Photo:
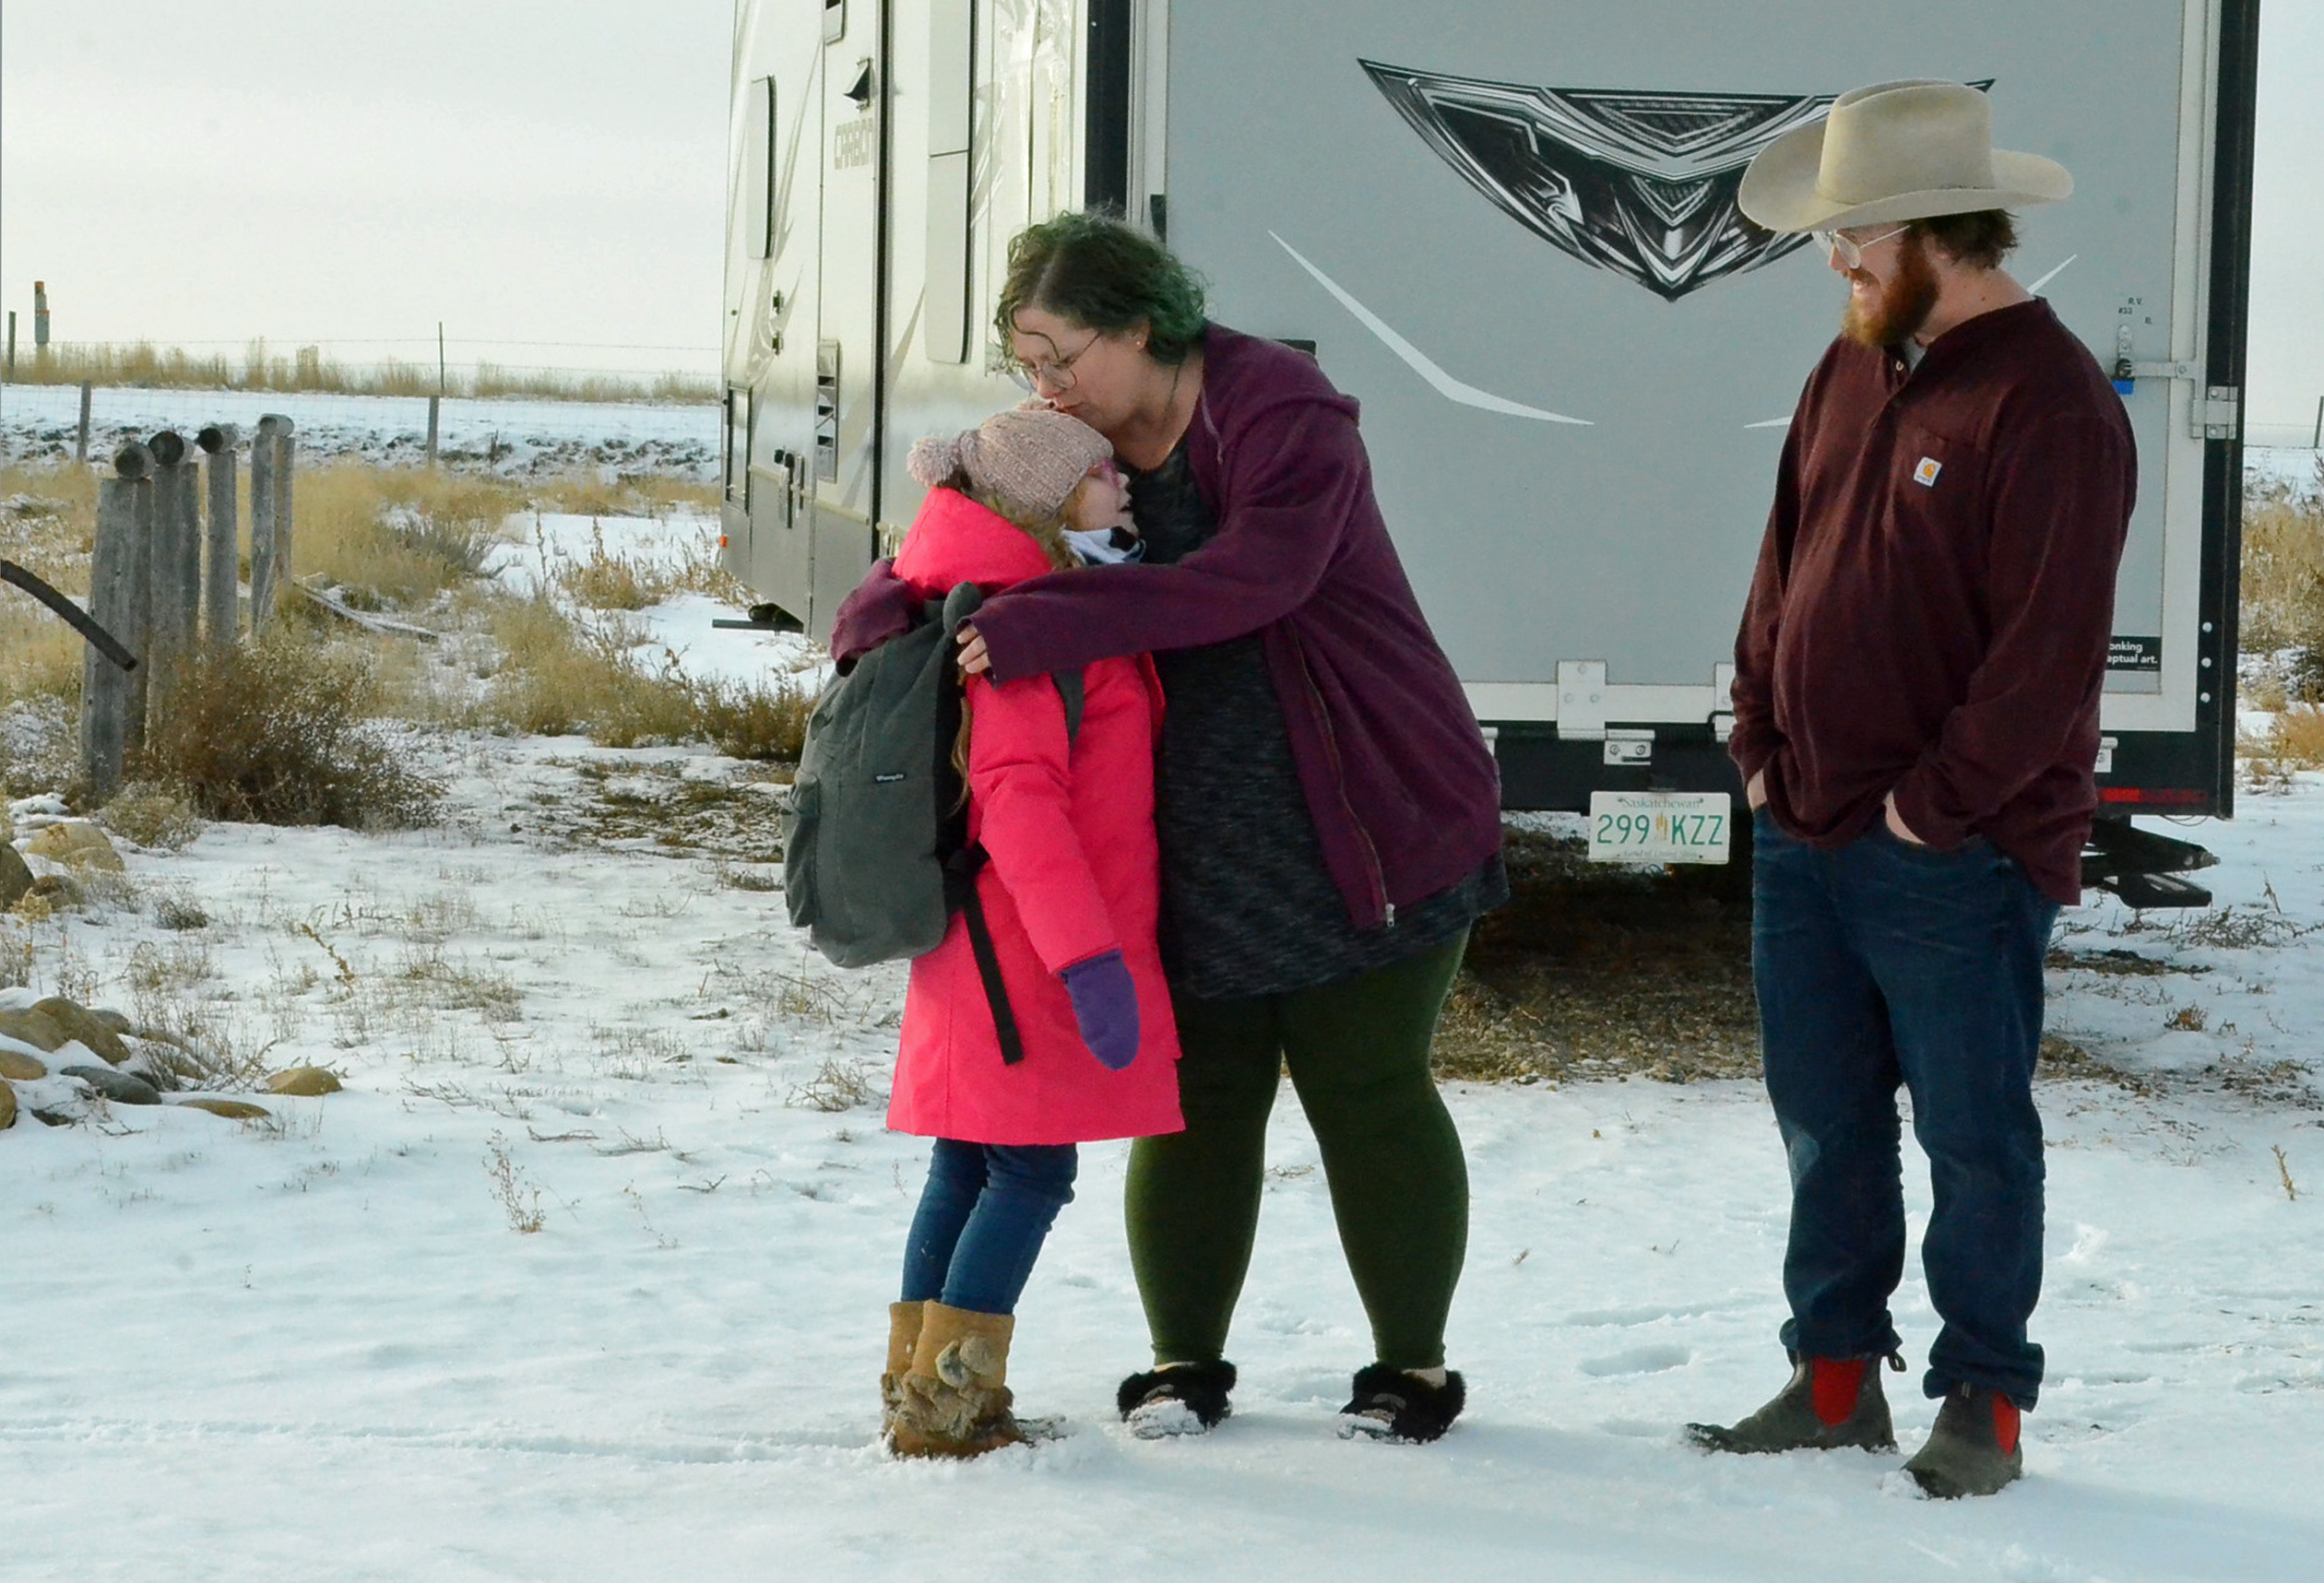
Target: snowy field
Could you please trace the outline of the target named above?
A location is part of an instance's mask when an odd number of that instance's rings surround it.
[[[1897,1298],[1913,1374],[1891,1381],[1904,1452],[1713,1460],[1680,1443],[1685,1420],[1739,1416],[1779,1385],[1784,1162],[1763,1099],[1750,1084],[1452,1087],[1476,1190],[1469,1264],[1450,1335],[1472,1408],[1441,1444],[1410,1448],[1338,1440],[1332,1416],[1369,1350],[1310,1138],[1286,1092],[1275,1120],[1262,1240],[1229,1353],[1243,1371],[1233,1419],[1208,1438],[1145,1444],[1113,1422],[1113,1386],[1145,1359],[1118,1210],[1125,1149],[1097,1145],[1024,1303],[1011,1378],[1026,1412],[1064,1418],[1063,1438],[958,1466],[891,1462],[873,1437],[886,1306],[929,1150],[881,1127],[902,973],[837,974],[807,952],[766,884],[776,793],[760,770],[697,750],[599,750],[578,739],[444,735],[428,747],[453,796],[443,825],[395,835],[213,824],[181,853],[128,848],[125,893],[31,926],[33,992],[197,1010],[215,1038],[267,1066],[327,1065],[348,1086],[243,1125],[183,1107],[111,1106],[88,1124],[0,1133],[6,1363],[0,1365],[1,1577],[80,1580],[1244,1579],[1715,1579],[2308,1580],[2324,1574],[2324,775],[2241,797],[2237,820],[2170,829],[2219,853],[2210,913],[2136,916],[2107,900],[2064,916],[2051,1026],[2101,1062],[2040,1086],[2051,1140],[2045,1397],[2026,1423],[2028,1478],[1992,1501],[1927,1503],[1896,1471],[1934,1417],[1914,1384],[1936,1326],[1915,1269]],[[639,660],[709,674],[814,673],[799,640],[710,629],[717,606],[694,596],[636,615]],[[525,515],[493,571],[520,588],[561,559],[688,557],[704,525],[682,514],[657,523]],[[1927,1191],[1907,1151],[1916,1227]]]
[[[660,472],[707,479],[717,476],[720,412],[717,405],[583,403],[542,400],[445,398],[439,412],[439,456],[516,475],[602,466],[619,473]],[[426,397],[107,387],[92,391],[90,457],[107,459],[123,443],[172,427],[188,438],[211,422],[235,422],[246,440],[262,416],[278,412],[293,419],[299,449],[309,455],[351,456],[376,463],[417,464],[425,457]],[[78,412],[77,386],[11,384],[0,388],[0,445],[11,462],[64,462],[73,455]]]
[[[1791,1579],[1818,1571],[1891,1579],[2311,1579],[2324,1545],[2324,1235],[2310,1190],[2324,1187],[2314,1074],[2324,1003],[2324,779],[2310,777],[2192,835],[2220,852],[2218,912],[2173,923],[2102,905],[2069,913],[2061,943],[2082,963],[2053,975],[2056,1027],[2142,1082],[2046,1081],[2053,1235],[2040,1328],[2053,1373],[2027,1430],[2029,1478],[1998,1499],[1944,1506],[1915,1498],[1887,1455],[1711,1460],[1679,1444],[1680,1422],[1744,1412],[1777,1385],[1784,1169],[1764,1102],[1747,1084],[1458,1087],[1450,1094],[1476,1180],[1474,1241],[1451,1340],[1474,1405],[1432,1448],[1339,1441],[1331,1416],[1367,1349],[1310,1140],[1288,1098],[1277,1112],[1261,1246],[1231,1352],[1244,1372],[1236,1417],[1208,1439],[1142,1444],[1111,1421],[1113,1383],[1144,1358],[1118,1212],[1123,1149],[1097,1145],[1025,1303],[1013,1378],[1026,1410],[1068,1419],[1064,1439],[958,1467],[892,1463],[873,1443],[883,1311],[928,1149],[880,1127],[901,975],[824,970],[730,856],[592,833],[591,809],[731,796],[738,823],[774,816],[746,768],[705,753],[463,737],[440,746],[456,811],[443,828],[395,836],[214,825],[184,853],[130,852],[142,903],[39,925],[39,987],[161,982],[201,1000],[235,1047],[338,1069],[347,1092],[272,1105],[277,1125],[240,1125],[188,1109],[115,1106],[97,1124],[0,1134],[10,1349],[0,1376],[0,1464],[11,1579],[628,1579],[1024,1577]],[[1915,1369],[1935,1325],[1916,1275],[1898,1300]],[[1933,1416],[1906,1379],[1895,1392],[1907,1452]],[[2173,971],[2123,973],[2126,951]]]

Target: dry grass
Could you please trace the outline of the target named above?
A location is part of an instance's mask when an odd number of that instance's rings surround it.
[[[33,355],[19,354],[14,378],[18,383],[314,392],[421,397],[440,392],[436,363],[389,359],[369,363],[347,363],[324,356],[318,347],[299,348],[285,357],[260,339],[250,342],[239,357],[148,343],[55,343]],[[656,374],[516,367],[481,361],[446,371],[440,393],[452,396],[533,398],[586,402],[707,402],[718,399],[718,384],[710,377],[673,372]]]
[[[411,608],[474,578],[489,550],[501,540],[501,523],[524,505],[524,493],[512,482],[487,476],[338,462],[299,470],[291,565],[295,576],[314,576],[349,592],[350,604]]]
[[[2242,649],[2254,656],[2282,656],[2282,682],[2293,699],[2324,703],[2324,458],[2319,458],[2316,485],[2302,490],[2276,481],[2246,491],[2240,613]]]
[[[2259,788],[2288,786],[2294,771],[2324,769],[2324,708],[2313,703],[2282,703],[2264,733],[2247,735],[2238,742],[2238,754],[2252,783]]]
[[[596,745],[621,748],[702,739],[734,758],[792,761],[798,754],[812,700],[796,686],[779,680],[755,684],[693,679],[669,662],[657,674],[641,670],[633,659],[636,632],[619,619],[576,623],[545,597],[501,604],[492,614],[492,634],[503,657],[480,707],[481,721],[510,731],[552,735],[586,733]]]
[[[0,469],[0,557],[18,564],[76,599],[86,599],[93,540],[97,474],[79,466],[32,467],[11,466]],[[0,712],[18,703],[64,701],[78,705],[84,642],[43,606],[18,588],[0,586]]]
[[[660,475],[619,478],[610,482],[594,474],[575,474],[528,481],[524,486],[531,504],[543,511],[575,515],[665,517],[678,511],[689,511],[715,519],[721,497],[717,484]]]

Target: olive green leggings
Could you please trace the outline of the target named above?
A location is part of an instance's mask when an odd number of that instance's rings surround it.
[[[1219,1360],[1251,1256],[1263,1185],[1265,1126],[1285,1066],[1320,1146],[1343,1249],[1372,1329],[1378,1362],[1414,1370],[1442,1364],[1444,1323],[1464,1257],[1469,1187],[1461,1143],[1429,1072],[1429,1049],[1439,1013],[1462,961],[1466,934],[1390,966],[1311,990],[1232,1000],[1177,999],[1184,1132],[1137,1140],[1131,1154],[1125,1201],[1130,1247],[1158,1364]]]

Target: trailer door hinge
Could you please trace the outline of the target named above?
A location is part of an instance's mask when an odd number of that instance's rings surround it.
[[[2190,418],[2190,431],[2194,436],[2206,439],[2234,439],[2239,431],[2240,387],[2210,386],[2195,404]]]
[[[1607,712],[1605,697],[1607,683],[1607,663],[1600,660],[1559,660],[1556,667],[1558,695],[1557,725],[1560,739],[1602,739],[1606,734]]]

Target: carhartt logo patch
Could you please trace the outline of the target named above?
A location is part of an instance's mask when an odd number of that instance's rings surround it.
[[[1933,486],[1941,471],[1941,464],[1932,457],[1923,456],[1914,470],[1913,476],[1915,482],[1926,487]]]

